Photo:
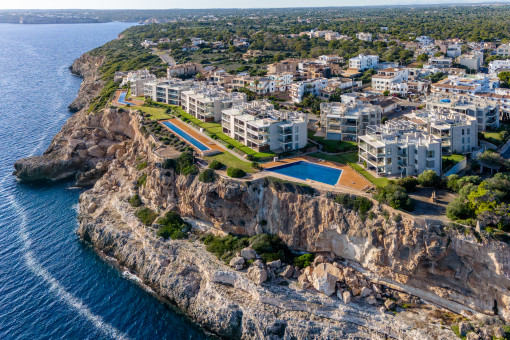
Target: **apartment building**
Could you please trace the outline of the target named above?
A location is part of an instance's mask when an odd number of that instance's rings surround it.
[[[314,79],[311,79],[292,83],[290,86],[290,97],[294,103],[300,103],[303,98],[304,94],[308,92],[315,96],[319,96],[320,91],[328,85],[328,79],[324,78],[318,78]]]
[[[235,104],[240,104],[246,102],[246,96],[244,93],[234,92],[226,92],[223,87],[211,85],[204,85],[202,84],[181,92],[181,107],[187,112],[196,118],[206,122],[211,121],[220,121],[221,119],[222,110],[230,108]]]
[[[233,77],[227,85],[227,88],[232,91],[233,90],[238,90],[242,88],[247,88],[252,80],[253,79],[251,76],[247,75],[240,75],[242,76],[237,76]]]
[[[397,121],[390,121],[383,125],[376,125],[368,127],[365,135],[359,137],[358,152],[359,158],[359,162],[364,164],[367,169],[374,171],[381,176],[416,176],[426,170],[434,170],[437,174],[441,174],[441,140],[438,138],[419,130],[415,125],[406,121],[401,120]]]
[[[327,86],[319,90],[319,97],[325,100],[329,100],[334,93],[339,89],[344,90],[349,90],[358,87],[362,87],[362,81],[355,81],[349,78],[333,78],[328,80]]]
[[[479,92],[493,90],[499,86],[499,80],[496,78],[492,78],[484,74],[476,74],[474,75],[463,74],[459,75],[451,75],[447,78],[432,85],[431,91],[434,93],[455,94],[467,94],[472,95]]]
[[[276,63],[270,64],[267,66],[269,75],[273,74],[284,73],[291,73],[294,75],[298,75],[298,67],[299,63],[303,60],[299,59],[286,59]]]
[[[393,85],[401,83],[408,80],[409,76],[409,73],[407,69],[391,68],[387,68],[378,71],[378,73],[372,76],[372,82],[371,86],[374,91],[381,93],[385,91],[390,91]]]
[[[182,91],[189,90],[191,87],[196,86],[196,82],[192,80],[188,80],[184,81],[177,78],[172,78],[170,79],[163,79],[155,80],[145,83],[143,89],[144,89],[143,94],[146,98],[151,98],[153,101],[163,103],[174,105],[181,105],[181,95]]]
[[[417,81],[404,81],[397,83],[392,84],[390,90],[390,94],[394,94],[405,97],[411,95],[421,95],[428,94],[430,90],[431,82],[428,80],[421,80]]]
[[[462,65],[466,67],[471,70],[475,70],[477,71],[481,68],[483,67],[484,61],[484,57],[483,52],[477,51],[473,51],[473,52],[466,54],[461,55],[458,59],[458,64]]]
[[[203,72],[203,68],[201,64],[195,63],[186,63],[184,64],[180,64],[173,66],[167,68],[167,77],[170,78],[174,77],[181,76],[195,75]]]
[[[510,56],[510,44],[502,44],[496,48],[496,54],[502,56]]]
[[[478,128],[477,119],[468,115],[450,110],[442,110],[438,111],[437,110],[417,110],[405,115],[406,119],[417,125],[420,129],[441,140],[442,155],[459,154],[463,154],[470,153],[478,149]]]
[[[420,45],[424,46],[433,45],[434,43],[434,39],[430,37],[426,36],[420,36],[416,38],[416,40]]]
[[[344,103],[332,102],[325,102],[320,104],[320,116],[321,128],[326,132],[326,139],[349,141],[357,141],[359,136],[364,135],[368,126],[380,124],[382,116],[382,109],[378,106],[370,104],[363,104],[359,102]]]
[[[505,59],[507,60],[495,60],[490,62],[489,65],[489,72],[492,76],[496,76],[501,72],[506,71],[510,71],[510,59]]]
[[[349,68],[356,69],[360,71],[363,71],[367,69],[375,68],[378,66],[379,62],[379,56],[377,55],[365,55],[361,54],[356,57],[349,59]]]
[[[290,86],[293,82],[293,74],[289,72],[285,72],[287,73],[282,73],[272,74],[267,77],[274,83],[274,88],[276,92],[282,92],[286,91],[290,89]]]
[[[429,64],[431,67],[444,68],[451,68],[453,64],[453,58],[449,57],[434,57],[429,59]]]
[[[225,86],[230,83],[235,76],[230,74],[223,69],[219,69],[212,72],[207,76],[207,80],[210,84],[217,85]]]
[[[461,45],[455,44],[449,44],[446,50],[446,56],[451,58],[455,58],[460,56],[462,53],[462,49]]]
[[[222,117],[221,121],[223,133],[251,148],[260,152],[272,150],[276,152],[296,150],[307,146],[307,125],[308,121],[306,113],[275,110],[273,105],[266,101],[253,101],[253,102],[234,105],[232,108],[222,110]]]
[[[442,94],[433,94],[426,100],[425,104],[427,109],[436,111],[449,110],[456,112],[462,113],[477,119],[478,131],[494,130],[499,127],[499,104],[482,97],[476,96],[465,96],[453,95],[453,94],[446,96]]]
[[[356,33],[356,38],[363,41],[372,41],[372,35],[371,33],[363,32],[360,32]]]

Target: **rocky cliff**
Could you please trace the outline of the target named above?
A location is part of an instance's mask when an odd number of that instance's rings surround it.
[[[362,301],[347,305],[338,298],[303,289],[295,282],[287,286],[274,283],[255,285],[245,273],[230,269],[207,252],[198,241],[164,241],[156,237],[153,229],[141,225],[127,199],[138,192],[147,206],[160,213],[173,210],[192,220],[198,228],[221,233],[228,232],[249,235],[265,232],[278,235],[294,250],[326,253],[333,259],[358,270],[366,279],[410,294],[439,306],[484,320],[478,313],[495,314],[510,320],[508,244],[488,238],[475,237],[450,227],[424,221],[379,205],[372,207],[374,217],[363,221],[356,212],[344,208],[323,193],[311,195],[290,184],[284,184],[263,178],[255,181],[239,181],[222,177],[214,183],[203,183],[193,176],[183,176],[161,168],[161,159],[152,150],[155,140],[140,131],[139,117],[134,113],[111,110],[88,114],[84,108],[67,122],[44,155],[21,160],[15,164],[15,173],[21,180],[54,179],[78,175],[79,184],[96,184],[80,197],[80,236],[136,273],[162,297],[174,303],[192,319],[207,329],[222,336],[238,338],[284,337],[309,338],[450,338],[453,332],[443,329],[429,313],[431,307],[420,307],[394,315],[380,312]],[[99,64],[94,58],[79,69],[89,71],[83,85],[92,83],[95,76],[90,63]],[[143,175],[147,175],[146,183],[139,187],[135,183]],[[144,159],[149,165],[139,171],[136,165]]]

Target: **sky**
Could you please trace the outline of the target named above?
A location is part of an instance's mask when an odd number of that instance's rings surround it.
[[[0,0],[0,9],[165,9],[184,8],[188,9],[205,8],[268,8],[299,7],[345,6],[401,5],[418,4],[478,3],[486,2],[508,3],[510,0],[456,0],[452,1],[444,0],[359,0],[355,1],[351,0],[319,0],[315,1],[303,0],[218,0],[214,1],[208,0],[188,0],[184,1],[172,0],[91,0],[84,1],[54,0],[18,0],[14,1]]]

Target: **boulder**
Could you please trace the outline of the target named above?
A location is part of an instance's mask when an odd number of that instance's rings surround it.
[[[253,265],[263,269],[264,268],[264,264],[261,260],[257,260],[255,261],[254,261]]]
[[[281,262],[279,259],[268,263],[269,268],[276,269],[281,267]]]
[[[346,290],[345,289],[342,293],[342,297],[344,304],[349,304],[351,301],[352,297],[350,291]]]
[[[345,277],[345,281],[348,286],[352,289],[359,289],[359,282],[357,277],[355,274],[351,274]],[[345,271],[344,274],[345,275]]]
[[[321,277],[325,275],[326,273],[331,275],[335,277],[336,281],[340,281],[343,277],[343,275],[340,269],[329,263],[322,263],[317,265],[314,269],[312,274],[314,278]]]
[[[481,338],[477,333],[473,332],[468,332],[466,336],[466,340],[480,340]]]
[[[106,154],[109,157],[111,157],[115,155],[118,150],[122,148],[122,145],[120,144],[113,144],[108,147]]]
[[[253,281],[255,283],[260,285],[261,284],[267,280],[267,272],[265,269],[261,268],[258,266],[252,265],[248,270],[247,274],[249,279]]]
[[[288,265],[284,268],[284,269],[280,275],[288,279],[292,277],[294,272],[294,268],[292,266]]]
[[[462,336],[466,336],[468,332],[472,331],[473,329],[473,327],[467,322],[463,322],[465,321],[458,323],[459,331],[460,335]]]
[[[303,272],[299,269],[300,268],[296,266],[295,268],[294,266],[294,271],[292,277],[293,279],[297,279],[302,273]]]
[[[357,296],[361,293],[360,289],[356,288],[352,288],[352,292],[353,296]]]
[[[317,266],[315,265],[325,262],[325,260],[324,256],[320,255],[316,257],[315,258],[313,262],[313,266]]]
[[[315,278],[312,283],[314,288],[320,292],[328,296],[332,295],[335,291],[337,278],[329,273],[325,273],[323,276]]]
[[[366,287],[364,287],[361,289],[360,296],[363,298],[369,296],[371,293],[372,295],[372,290]]]
[[[252,249],[247,247],[247,248],[242,249],[240,252],[240,256],[244,258],[246,260],[250,260],[255,259],[257,254],[256,254],[255,250]]]
[[[375,299],[374,295],[370,295],[366,297],[366,302],[372,305],[376,304],[377,302],[376,297]]]
[[[241,256],[237,256],[233,258],[232,258],[230,262],[229,263],[230,266],[237,270],[239,270],[243,268],[245,262],[244,258],[240,257]]]
[[[298,282],[299,286],[303,288],[305,283],[309,283],[308,279],[306,275],[306,274],[302,273],[304,274],[301,274],[298,278]]]
[[[390,299],[388,299],[384,302],[384,306],[389,310],[391,310],[396,307],[396,305],[394,301]]]
[[[377,294],[382,294],[382,291],[379,285],[375,284],[372,285],[372,290]]]
[[[94,145],[87,150],[89,155],[93,157],[102,158],[106,155],[105,154],[104,150],[99,147],[100,146]]]

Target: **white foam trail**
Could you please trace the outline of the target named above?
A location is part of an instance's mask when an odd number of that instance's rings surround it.
[[[21,218],[21,222],[19,227],[20,237],[23,243],[22,247],[23,257],[28,268],[31,272],[45,281],[49,286],[49,290],[57,295],[60,299],[78,312],[82,316],[88,320],[99,330],[108,337],[121,340],[129,337],[118,330],[113,326],[105,322],[100,316],[96,315],[87,307],[83,301],[70,293],[38,262],[30,248],[32,243],[27,228],[27,215],[15,199],[13,195],[9,193],[9,200],[14,209],[18,212]]]

